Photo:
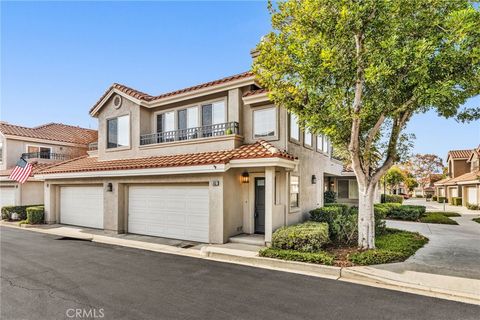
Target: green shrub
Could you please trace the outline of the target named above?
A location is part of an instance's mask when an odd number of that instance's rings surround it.
[[[445,203],[446,201],[446,197],[440,196],[438,196],[437,199],[438,202],[441,203]]]
[[[393,206],[389,211],[387,215],[387,218],[402,220],[411,221],[416,221],[425,214],[426,208],[425,206],[409,205],[403,205],[399,206]]]
[[[273,248],[264,248],[259,253],[260,256],[285,260],[313,263],[319,264],[332,265],[334,261],[334,256],[328,253],[324,252],[304,252],[292,250],[285,250]]]
[[[420,221],[424,223],[449,224],[452,225],[457,225],[459,224],[455,221],[446,216],[439,212],[429,212],[424,216],[420,218]]]
[[[437,201],[437,196],[432,196],[432,201]]]
[[[44,207],[42,206],[38,206],[36,207],[28,207],[26,210],[27,219],[27,223],[32,224],[38,224],[43,223],[44,219]]]
[[[457,206],[461,206],[462,204],[462,198],[460,197],[452,197],[450,201],[451,201],[451,204]]]
[[[429,239],[417,233],[393,229],[387,229],[386,234],[376,237],[376,249],[372,250],[368,250],[352,254],[347,258],[352,262],[356,264],[363,265],[379,264],[404,261],[427,243]]]
[[[427,214],[434,213],[438,213],[443,215],[447,217],[461,217],[461,214],[459,214],[455,212],[448,212],[441,211],[437,212],[427,212]]]
[[[480,223],[480,217],[476,218],[473,218],[472,221],[479,223]]]
[[[428,199],[432,199],[433,198],[433,194],[432,193],[428,193],[424,196]]]
[[[398,195],[394,195],[382,194],[381,197],[381,203],[398,203],[402,204],[404,199],[402,196]]]
[[[10,220],[12,216],[13,213],[17,213],[19,216],[19,220],[25,220],[27,217],[26,209],[29,207],[34,207],[43,206],[43,204],[37,204],[39,205],[35,205],[15,206],[5,206],[1,208],[1,213],[2,219],[6,220]]]
[[[330,206],[321,207],[310,211],[310,220],[317,222],[324,222],[328,224],[330,226],[333,222],[334,217],[338,214],[342,214],[343,210],[343,208],[342,207],[330,205]]]
[[[336,193],[333,191],[325,191],[324,194],[324,202],[325,204],[330,203],[335,203],[336,201]]]
[[[326,223],[312,222],[307,222],[305,223],[278,228],[272,235],[272,247],[277,249],[296,250],[306,252],[314,252],[320,250],[323,246],[329,242],[328,230],[328,226]]]
[[[473,204],[467,203],[466,207],[471,210],[480,210],[480,205]]]
[[[422,195],[417,195],[414,197],[419,198],[424,198],[424,196]]]
[[[341,208],[343,214],[347,214],[350,209],[350,208],[347,204],[335,203],[327,203],[323,206],[326,207],[336,207]]]
[[[358,219],[356,209],[350,209],[346,204],[328,204],[324,207],[315,209],[310,212],[310,217],[312,221],[328,223],[328,231],[330,240],[336,243],[340,243],[349,244],[357,240],[357,235]]]
[[[377,203],[379,204],[374,204],[374,209],[375,215],[379,215],[383,216],[383,218],[387,217],[392,209],[392,208],[400,206],[400,204],[398,203]]]

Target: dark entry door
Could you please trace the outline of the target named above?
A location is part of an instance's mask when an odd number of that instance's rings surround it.
[[[265,178],[261,177],[257,177],[255,180],[255,233],[265,233]]]

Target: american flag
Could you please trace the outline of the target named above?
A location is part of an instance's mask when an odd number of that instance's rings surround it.
[[[27,181],[33,169],[33,166],[24,159],[20,158],[21,159],[17,162],[16,166],[11,173],[9,177],[9,179],[14,180],[22,184]]]

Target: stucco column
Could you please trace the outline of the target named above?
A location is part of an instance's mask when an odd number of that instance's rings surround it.
[[[273,220],[274,196],[275,189],[274,185],[275,181],[275,171],[274,167],[266,167],[265,170],[265,243],[271,243],[272,239]]]
[[[45,223],[50,224],[57,223],[56,206],[56,191],[57,187],[54,185],[47,182],[45,183],[44,184],[44,217]]]

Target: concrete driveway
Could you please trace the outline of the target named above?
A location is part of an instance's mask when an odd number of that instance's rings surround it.
[[[460,225],[448,225],[394,221],[387,221],[387,226],[394,228],[418,232],[429,238],[429,243],[406,261],[402,263],[376,266],[376,268],[397,272],[402,272],[406,270],[474,279],[480,279],[480,224],[472,221],[472,218],[479,215],[477,211],[468,210],[467,214],[464,213],[465,208],[452,206],[448,206],[445,211],[455,211],[463,216],[451,218],[457,221]],[[437,203],[427,202],[423,199],[413,199],[405,202],[405,204],[416,204],[427,205],[427,211],[443,211],[443,205]]]

